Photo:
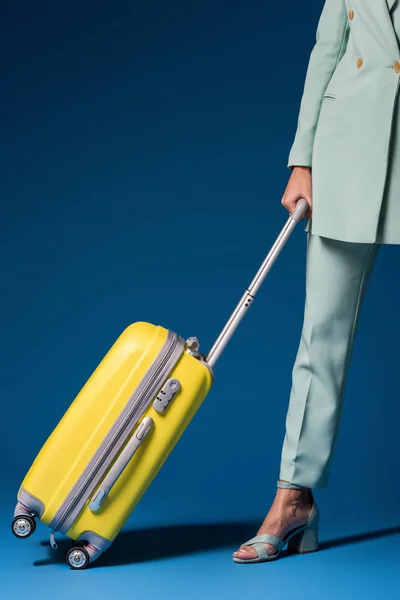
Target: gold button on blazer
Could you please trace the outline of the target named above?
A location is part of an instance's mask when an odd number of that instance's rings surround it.
[[[391,242],[400,243],[400,134],[392,136],[393,125],[398,110],[396,101],[400,79],[400,49],[398,39],[400,32],[400,3],[395,0],[326,0],[318,23],[315,44],[310,56],[299,113],[296,134],[288,157],[288,168],[298,165],[312,166],[313,190],[313,214],[306,224],[306,230],[319,235],[350,242],[377,242],[378,223],[385,209],[385,184],[392,168],[396,168],[398,188],[392,190],[390,200]],[[391,165],[390,138],[399,146],[397,165]],[[399,31],[394,28],[393,14],[397,15]]]

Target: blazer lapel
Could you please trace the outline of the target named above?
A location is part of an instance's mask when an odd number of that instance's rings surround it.
[[[390,11],[394,8],[398,1],[399,0],[374,0],[371,4],[373,7],[376,19],[376,24],[380,29],[389,46],[393,60],[400,60],[400,49],[396,34],[391,17]]]

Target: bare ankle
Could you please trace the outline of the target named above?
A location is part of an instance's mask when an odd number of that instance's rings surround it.
[[[276,502],[284,508],[287,509],[291,509],[294,513],[298,510],[311,505],[313,501],[312,498],[311,490],[307,488],[301,489],[292,489],[278,488],[276,495]]]

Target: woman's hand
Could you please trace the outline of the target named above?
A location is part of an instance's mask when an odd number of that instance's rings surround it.
[[[296,202],[301,198],[305,198],[309,205],[309,208],[303,218],[311,217],[312,211],[312,184],[311,167],[303,166],[294,166],[281,202],[281,203],[291,214],[295,210]]]

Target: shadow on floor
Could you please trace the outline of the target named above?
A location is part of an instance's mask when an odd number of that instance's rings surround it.
[[[259,522],[228,523],[167,526],[150,528],[121,532],[112,547],[93,564],[104,567],[123,565],[180,556],[198,552],[228,548],[232,552],[242,543],[253,536],[259,527]],[[319,546],[320,550],[325,550],[393,535],[400,534],[400,526],[362,533],[320,542]],[[43,547],[48,547],[48,557],[34,562],[35,567],[64,562],[66,554],[71,545],[69,540],[63,539],[58,542],[58,548],[54,551],[47,540],[39,543]],[[282,558],[287,553],[282,552]]]
[[[259,525],[254,522],[234,523],[226,523],[165,526],[128,531],[122,531],[111,548],[95,562],[100,566],[112,566],[142,562],[171,557],[185,555],[192,553],[228,547],[234,548],[253,536]],[[47,541],[41,542],[40,546],[48,546],[49,558],[35,561],[34,565],[38,566],[64,562],[66,553],[71,546],[71,541],[64,539],[60,539],[58,550],[53,550]]]

